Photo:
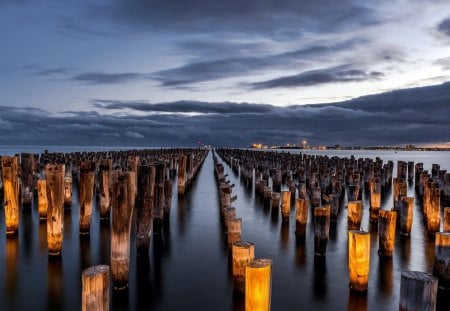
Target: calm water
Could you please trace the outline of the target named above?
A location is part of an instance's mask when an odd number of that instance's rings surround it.
[[[238,197],[234,204],[237,209],[237,216],[243,219],[242,239],[254,242],[256,257],[273,259],[272,310],[398,310],[400,275],[402,270],[417,270],[431,272],[434,258],[434,243],[426,236],[421,212],[416,204],[411,238],[403,240],[397,237],[393,260],[381,261],[377,255],[378,236],[369,223],[368,197],[364,196],[363,229],[371,232],[371,268],[367,298],[351,295],[348,288],[346,211],[341,209],[338,220],[331,228],[326,260],[315,260],[313,252],[313,229],[309,222],[305,239],[297,239],[294,233],[295,221],[293,211],[289,225],[281,225],[281,216],[272,215],[255,196],[252,188],[246,188],[235,174],[225,164],[225,170],[232,183],[237,184],[232,193]],[[135,256],[135,240],[131,239],[130,279],[128,291],[112,294],[112,310],[148,310],[243,310],[243,298],[233,294],[228,253],[219,214],[218,197],[213,174],[213,163],[211,153],[206,159],[191,189],[183,200],[174,196],[170,220],[161,236],[154,236],[148,257]],[[3,206],[0,215],[0,310],[35,310],[50,309],[79,310],[81,297],[81,271],[86,267],[97,264],[109,264],[110,244],[110,227],[100,224],[98,207],[94,204],[90,239],[79,239],[77,190],[74,186],[74,200],[71,211],[65,214],[63,256],[58,260],[50,260],[47,254],[45,223],[39,223],[36,204],[28,211],[21,211],[19,234],[16,239],[6,239]],[[379,156],[385,160],[411,160],[424,163],[425,169],[431,169],[431,163],[441,163],[441,168],[450,169],[450,153],[440,152],[393,152],[367,151],[363,153],[348,151],[337,151],[331,155],[374,157]],[[450,310],[450,292],[440,291],[438,310]],[[383,203],[383,208],[391,208],[392,198],[387,195]],[[42,152],[42,148],[34,150],[24,148],[13,152]],[[407,195],[414,196],[414,187],[410,185]],[[0,149],[1,154],[8,153]]]

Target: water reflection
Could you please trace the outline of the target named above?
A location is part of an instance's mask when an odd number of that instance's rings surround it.
[[[151,276],[150,261],[149,256],[150,255],[146,254],[136,256],[136,288],[137,306],[139,310],[150,310],[152,301],[154,303],[157,298],[154,294],[154,289],[152,288],[150,274]]]
[[[296,236],[295,253],[295,260],[297,268],[304,268],[306,264],[307,260],[306,242],[306,238],[304,234],[300,236]]]
[[[401,265],[401,269],[402,271],[407,270],[409,270],[409,266],[411,250],[411,240],[409,236],[401,235],[400,236],[399,241],[395,241],[399,247],[398,248],[398,252],[395,252],[398,254],[400,261]]]
[[[80,257],[80,261],[81,269],[83,270],[87,268],[92,265],[93,265],[92,260],[90,242],[90,235],[88,234],[84,234],[79,236],[79,246],[81,255]]]
[[[39,250],[41,254],[47,253],[47,225],[46,220],[43,220],[39,222],[38,236],[39,240]]]
[[[98,241],[99,257],[106,260],[106,264],[110,265],[111,242],[110,231],[110,221],[108,220],[104,220],[100,222],[100,235]]]
[[[17,290],[17,284],[18,262],[19,244],[19,240],[17,236],[13,237],[7,236],[5,243],[5,252],[6,260],[5,258],[6,272],[6,292],[8,296],[12,297],[16,296]]]
[[[178,232],[179,235],[182,236],[185,234],[186,228],[186,205],[185,198],[183,197],[179,197],[178,200],[177,214]]]
[[[112,290],[112,294],[111,309],[114,310],[128,310],[130,309],[129,304],[129,289],[127,286],[125,289],[119,290]]]
[[[289,222],[283,221],[281,223],[280,237],[281,245],[281,249],[284,251],[286,251],[289,245],[289,234],[290,236],[289,227]]]
[[[327,273],[326,256],[314,256],[313,279],[313,294],[314,300],[324,301],[327,295],[327,276],[326,271]]]
[[[347,310],[350,311],[364,311],[368,310],[368,306],[367,295],[358,293],[356,293],[353,291],[349,290],[348,301]]]
[[[379,292],[384,294],[387,296],[391,296],[393,293],[393,262],[392,258],[387,258],[379,257],[378,260],[378,288]]]
[[[48,310],[60,310],[64,309],[63,292],[63,262],[61,256],[48,256],[48,263],[47,279],[48,297]]]
[[[27,207],[29,208],[23,208],[22,211],[22,220],[21,231],[23,234],[21,235],[23,243],[23,253],[26,259],[27,258],[31,258],[32,254],[33,246],[33,233],[34,227],[33,229],[32,213],[31,208]]]

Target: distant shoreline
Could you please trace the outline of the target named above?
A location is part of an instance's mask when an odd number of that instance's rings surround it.
[[[450,151],[450,148],[446,148],[432,147],[434,148],[426,147],[407,148],[401,147],[341,147],[337,148],[331,147],[304,148],[300,147],[295,147],[279,146],[277,147],[272,147],[267,149],[278,150],[303,150],[326,151],[330,150],[335,151],[344,150],[348,151],[357,150],[367,150],[390,151]],[[252,149],[258,149],[256,148],[249,148]],[[263,150],[262,148],[258,150]]]

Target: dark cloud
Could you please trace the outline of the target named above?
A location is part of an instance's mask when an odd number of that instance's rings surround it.
[[[445,19],[441,22],[440,22],[437,28],[438,30],[439,31],[445,34],[445,35],[450,37],[450,17]]]
[[[190,101],[151,104],[144,101],[93,100],[92,104],[99,111],[67,112],[61,115],[53,115],[43,110],[0,106],[0,141],[4,144],[33,144],[37,142],[47,145],[60,145],[69,142],[74,145],[149,146],[196,146],[198,141],[217,146],[248,146],[251,142],[258,141],[270,144],[284,144],[288,142],[297,142],[305,138],[313,145],[360,145],[364,146],[430,143],[450,141],[450,124],[447,119],[450,114],[450,82],[440,85],[402,90],[364,97],[340,103],[314,105],[281,107],[243,103],[214,103]],[[117,114],[120,110],[128,113]]]
[[[166,103],[151,103],[144,101],[129,101],[107,100],[92,100],[93,107],[111,110],[116,110],[129,109],[142,112],[154,112],[177,113],[200,113],[204,114],[213,113],[227,114],[244,113],[269,113],[275,108],[269,105],[242,103],[232,103],[230,102],[214,103],[195,101],[181,101]]]
[[[114,84],[127,83],[133,81],[139,80],[146,79],[146,75],[139,73],[135,73],[131,72],[125,73],[114,73],[92,72],[87,72],[85,73],[81,73],[73,76],[70,80],[90,84]]]
[[[214,49],[218,48],[217,44],[210,47],[204,42],[199,45],[194,45],[196,49],[200,50],[201,56],[203,53],[206,60],[197,60],[178,67],[157,72],[152,76],[162,83],[161,85],[167,87],[176,87],[205,81],[209,81],[238,76],[244,76],[251,73],[276,68],[291,68],[296,65],[304,67],[309,65],[313,61],[325,60],[332,55],[336,56],[339,52],[348,51],[356,46],[366,41],[364,39],[356,39],[346,40],[341,42],[316,44],[307,46],[304,48],[282,53],[245,56],[239,56],[216,59],[210,59],[215,56],[211,52],[210,48]],[[187,44],[184,41],[183,45]]]
[[[447,58],[442,58],[435,61],[434,64],[442,67],[442,69],[446,70],[450,70],[450,57],[445,57]]]
[[[72,68],[64,67],[60,67],[58,68],[54,68],[38,70],[34,71],[33,74],[39,76],[47,76],[62,75],[66,75],[72,72],[73,70]]]
[[[332,83],[358,82],[363,81],[377,79],[383,76],[383,73],[375,71],[369,72],[359,69],[354,69],[349,65],[343,65],[330,68],[306,71],[296,75],[287,76],[269,80],[250,84],[250,87],[254,89],[265,89],[283,87],[301,87]]]
[[[273,0],[251,1],[229,0],[231,1],[213,0],[206,1],[200,0],[176,0],[172,1],[158,0],[120,0],[111,5],[93,8],[91,15],[105,17],[137,29],[159,29],[163,31],[192,32],[238,32],[265,34],[275,37],[285,38],[300,35],[306,32],[332,32],[375,23],[379,20],[374,14],[371,8],[365,6],[361,1],[347,0],[338,1],[330,0],[317,1],[313,0],[285,0],[279,1]]]

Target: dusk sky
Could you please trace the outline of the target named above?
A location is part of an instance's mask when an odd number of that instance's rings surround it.
[[[340,0],[272,0],[244,1],[240,0],[54,1],[0,0],[0,144],[15,144],[169,146],[193,146],[199,142],[215,145],[247,146],[251,143],[283,144],[307,139],[313,145],[355,145],[450,144],[450,84],[444,82],[450,81],[450,4],[444,0],[362,1]]]

